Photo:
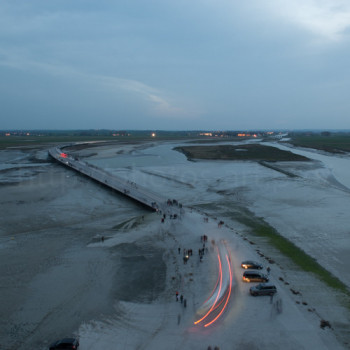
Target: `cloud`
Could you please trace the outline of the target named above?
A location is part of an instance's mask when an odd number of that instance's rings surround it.
[[[107,92],[111,95],[117,94],[121,91],[128,92],[131,101],[136,104],[145,101],[148,106],[149,111],[152,115],[164,118],[183,118],[196,117],[198,113],[187,108],[181,107],[179,102],[175,99],[168,96],[165,92],[148,85],[142,82],[135,80],[84,72],[68,65],[54,64],[27,59],[25,59],[22,52],[15,51],[11,53],[0,50],[0,66],[6,66],[13,69],[25,71],[34,71],[40,74],[47,74],[56,78],[60,78],[69,81],[75,81],[84,86],[92,86],[96,89]]]
[[[271,0],[265,3],[271,13],[278,17],[288,21],[304,29],[321,38],[332,41],[339,41],[345,37],[347,32],[350,27],[350,2],[346,0],[290,0]]]
[[[165,96],[164,92],[161,91],[141,82],[135,80],[118,78],[116,77],[110,77],[98,75],[92,77],[101,83],[101,85],[107,86],[112,89],[121,89],[136,94],[150,103],[153,109],[153,112],[161,116],[166,117],[175,117],[179,118],[184,117],[188,117],[189,115],[185,109],[178,107],[176,103],[172,102],[169,97]]]

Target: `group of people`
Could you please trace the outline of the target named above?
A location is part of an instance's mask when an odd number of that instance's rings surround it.
[[[170,206],[179,206],[177,207],[182,208],[182,204],[177,201],[176,199],[168,199],[167,201],[167,205]]]
[[[176,214],[169,214],[169,218],[172,220],[173,218],[174,220],[178,218],[178,215]],[[161,223],[165,223],[164,222],[167,216],[165,213],[162,215],[161,222]]]
[[[200,260],[200,262],[202,262],[204,255],[204,254],[208,252],[208,247],[207,249],[206,244],[208,240],[208,236],[206,235],[202,235],[201,237],[201,241],[203,244],[202,248],[199,249],[198,252]]]
[[[185,309],[187,306],[187,301],[181,293],[180,297],[179,298],[179,293],[180,292],[176,291],[176,301],[177,303],[180,299],[180,303],[184,306]]]
[[[201,241],[203,244],[203,246],[202,247],[198,249],[198,253],[200,260],[201,263],[204,256],[204,254],[208,252],[208,248],[206,246],[206,242],[208,241],[208,237],[207,235],[203,235],[202,237],[201,235]],[[191,249],[185,249],[184,247],[183,252],[183,260],[184,264],[187,264],[187,262],[189,259],[193,254],[193,250]],[[181,247],[178,247],[178,253],[180,256],[181,251]]]
[[[193,255],[193,250],[191,249],[185,249],[184,247],[183,252],[183,260],[184,264],[187,264],[187,262],[189,259],[189,257]],[[181,253],[181,249],[179,246],[178,251],[179,255]]]
[[[204,246],[206,245],[204,244],[203,243],[203,247],[198,250],[200,261],[201,262],[202,262],[205,252],[208,252],[208,248]]]
[[[152,208],[155,208],[158,213],[158,209],[159,207],[157,203],[158,202],[152,202],[151,204]]]

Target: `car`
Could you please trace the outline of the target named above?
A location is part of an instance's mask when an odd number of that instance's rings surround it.
[[[270,283],[261,283],[257,285],[250,288],[250,293],[252,296],[269,295],[274,295],[277,291],[277,290],[276,286]]]
[[[75,350],[79,348],[79,343],[78,339],[74,338],[63,338],[65,339],[58,340],[50,345],[49,350],[70,349]]]
[[[268,276],[258,271],[246,271],[243,273],[243,277],[242,277],[244,282],[268,282],[269,280]]]
[[[241,267],[245,269],[263,269],[263,265],[255,261],[249,260],[245,261],[244,260],[241,264]]]

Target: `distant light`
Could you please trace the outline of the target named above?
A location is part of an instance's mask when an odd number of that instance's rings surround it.
[[[151,135],[152,137],[156,137],[156,133],[152,133]]]

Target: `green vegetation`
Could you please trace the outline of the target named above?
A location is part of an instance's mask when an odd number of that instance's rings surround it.
[[[0,150],[9,147],[22,147],[46,145],[61,143],[88,142],[93,141],[111,141],[129,143],[135,143],[154,140],[175,140],[192,139],[199,134],[196,132],[190,132],[154,131],[155,136],[152,136],[153,131],[137,131],[95,130],[76,130],[58,131],[33,130],[29,131],[0,131]]]
[[[291,152],[278,149],[274,147],[257,144],[249,144],[245,145],[236,146],[230,145],[198,146],[177,147],[173,149],[184,153],[188,159],[226,160],[243,160],[266,161],[308,161],[309,159],[303,156],[295,154]]]
[[[324,268],[314,259],[307,254],[293,243],[279,234],[276,230],[261,218],[256,218],[250,212],[250,215],[237,216],[236,219],[253,230],[253,234],[257,236],[267,238],[269,244],[276,248],[283,254],[289,258],[298,266],[303,270],[314,274],[321,280],[329,286],[342,292],[343,292],[349,296],[350,294],[345,284],[343,283]]]
[[[304,147],[317,149],[322,150],[333,153],[339,153],[350,152],[350,133],[338,133],[334,134],[326,133],[321,134],[311,134],[307,135],[303,134],[296,134],[292,135],[292,140],[289,142],[296,146],[300,147]]]
[[[102,141],[115,140],[115,138],[99,136],[101,137],[67,136],[31,136],[23,137],[25,136],[8,137],[0,136],[0,150],[9,147],[26,147],[51,144],[62,143],[82,142],[95,141]]]
[[[268,244],[276,249],[285,256],[289,258],[294,264],[304,271],[312,273],[315,275],[328,286],[343,293],[347,296],[347,300],[350,295],[349,290],[346,285],[324,268],[313,258],[306,253],[289,240],[281,235],[262,218],[257,217],[246,208],[238,204],[233,206],[231,202],[230,211],[221,213],[222,217],[229,217],[237,221],[250,228],[252,235],[264,238]],[[205,211],[207,210],[216,213],[220,211],[220,207],[212,203],[204,203],[195,206]],[[347,306],[350,308],[350,305],[347,301]]]

